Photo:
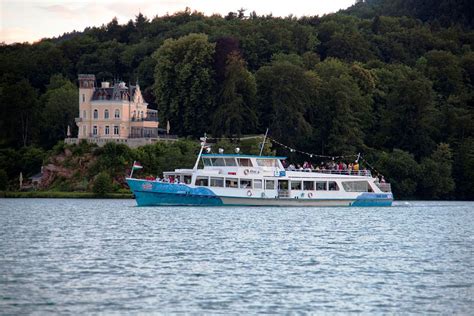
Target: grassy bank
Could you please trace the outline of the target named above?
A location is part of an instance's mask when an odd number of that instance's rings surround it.
[[[126,199],[130,199],[134,196],[130,193],[109,193],[105,195],[98,195],[93,193],[87,192],[69,192],[47,191],[38,191],[20,192],[4,191],[0,191],[0,198],[95,198]]]

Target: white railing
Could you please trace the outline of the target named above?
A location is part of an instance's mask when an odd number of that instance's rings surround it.
[[[345,175],[358,176],[362,176],[371,177],[371,171],[369,170],[361,170],[357,171],[351,170],[322,170],[310,169],[296,170],[292,170],[286,169],[286,171],[305,172],[311,172],[329,174]]]

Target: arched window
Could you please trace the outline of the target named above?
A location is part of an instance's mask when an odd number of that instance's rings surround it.
[[[117,109],[115,111],[115,116],[113,117],[117,118],[120,118],[120,111],[121,110]]]
[[[87,117],[87,113],[85,109],[83,112],[83,118],[86,119]]]
[[[98,119],[98,110],[96,109],[94,109],[93,116],[94,119]]]
[[[97,126],[93,126],[93,135],[97,135],[98,133],[98,131]]]
[[[86,136],[87,130],[87,128],[84,124],[83,129],[83,136]]]
[[[104,119],[109,119],[109,113],[108,109],[105,109],[104,112]]]
[[[109,127],[110,126],[105,126],[105,134],[108,135],[109,135],[110,132]]]

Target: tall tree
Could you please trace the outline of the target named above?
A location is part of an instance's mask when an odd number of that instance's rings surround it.
[[[169,39],[153,54],[156,60],[154,92],[161,115],[163,121],[169,120],[178,134],[183,135],[201,135],[208,130],[209,118],[215,102],[214,93],[215,88],[212,65],[215,48],[215,44],[209,42],[207,36],[203,34],[191,34],[175,40]]]
[[[312,127],[306,117],[311,112],[316,100],[320,83],[319,79],[315,73],[310,71],[306,71],[302,68],[287,61],[275,61],[271,65],[260,68],[256,75],[258,92],[258,109],[262,129],[269,126],[273,136],[290,145],[303,144],[303,140],[312,134]]]
[[[252,133],[256,131],[257,123],[258,118],[255,109],[256,85],[255,78],[246,68],[245,62],[236,52],[228,55],[224,81],[220,90],[216,111],[213,116],[213,130],[216,135],[239,135],[247,133]]]
[[[78,100],[78,91],[76,86],[60,75],[56,75],[51,77],[50,83],[45,94],[42,95],[41,100],[43,104],[43,110],[41,116],[42,123],[41,126],[41,133],[42,145],[46,147],[52,147],[59,140],[66,139],[68,126],[71,128],[71,135],[75,135],[77,133],[77,129],[73,119],[77,116]]]

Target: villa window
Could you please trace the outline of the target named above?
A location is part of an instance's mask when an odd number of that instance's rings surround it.
[[[85,100],[85,94],[82,94],[82,101],[84,104]]]
[[[83,112],[83,118],[86,119],[87,117],[87,113],[85,109]]]
[[[109,119],[109,112],[106,108],[104,111],[104,119]]]
[[[94,109],[93,116],[94,119],[98,119],[98,110],[96,109]]]
[[[121,110],[117,109],[116,108],[114,117],[116,118],[120,118],[120,111]]]
[[[119,133],[119,126],[114,126],[114,135],[118,135]]]
[[[93,126],[93,135],[97,135],[98,134],[98,130],[97,126]]]
[[[83,136],[86,136],[87,131],[87,127],[85,126],[83,126],[83,134],[82,132]]]
[[[105,134],[108,135],[110,134],[110,131],[109,126],[105,126]]]

